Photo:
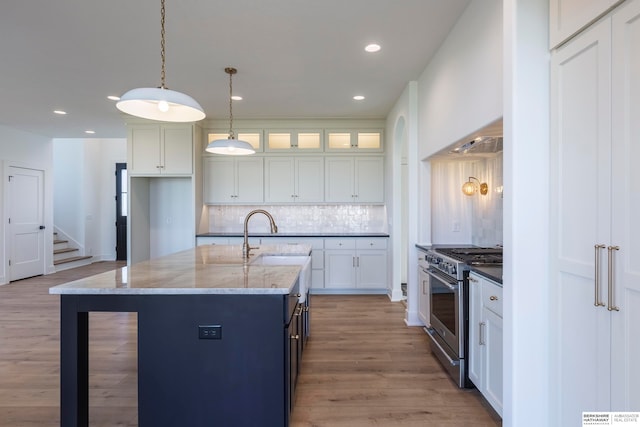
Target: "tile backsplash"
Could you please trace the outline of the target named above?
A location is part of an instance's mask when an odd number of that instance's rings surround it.
[[[388,232],[386,207],[382,205],[284,205],[262,206],[240,206],[228,205],[224,206],[208,206],[209,226],[208,232],[243,232],[245,216],[254,209],[264,209],[272,215],[281,233],[305,232],[316,233],[322,232],[327,233]],[[249,229],[254,232],[270,232],[269,222],[266,216],[258,214],[251,217]]]
[[[431,164],[431,224],[432,242],[438,244],[471,244],[479,246],[494,246],[503,244],[503,165],[502,155],[490,158],[462,161],[436,161]],[[488,184],[489,190],[487,195],[476,194],[472,196],[467,196],[462,193],[461,187],[470,177],[475,177],[481,182]]]
[[[502,156],[490,159],[487,159],[483,162],[476,165],[476,173],[481,182],[487,182],[489,185],[489,193],[485,196],[476,195],[472,199],[473,206],[472,227],[472,244],[479,246],[491,246],[503,244],[503,167]]]

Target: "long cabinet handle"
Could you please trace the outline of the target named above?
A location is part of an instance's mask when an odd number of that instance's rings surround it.
[[[480,322],[479,325],[479,345],[485,345],[485,343],[483,331],[486,324],[485,322]]]
[[[603,243],[594,245],[595,253],[595,261],[594,259],[595,267],[594,294],[594,306],[599,307],[603,307],[606,305],[600,301],[600,249],[604,249],[606,247]]]
[[[614,281],[613,270],[614,267],[613,262],[613,251],[617,251],[620,249],[619,246],[608,246],[608,303],[608,307],[607,307],[609,311],[619,311],[618,307],[614,305],[614,300],[613,302],[614,297],[613,292]]]

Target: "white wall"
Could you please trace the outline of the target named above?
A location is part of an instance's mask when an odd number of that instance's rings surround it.
[[[417,278],[415,265],[409,264],[404,266],[400,264],[404,254],[408,261],[415,258],[415,245],[418,241],[418,200],[414,196],[418,190],[418,172],[416,163],[411,160],[417,158],[418,147],[417,132],[417,82],[409,82],[402,94],[387,117],[386,124],[387,146],[386,150],[387,160],[387,188],[392,189],[386,193],[389,219],[389,233],[391,237],[392,251],[392,281],[391,298],[395,301],[402,297],[400,285],[405,279],[407,284],[407,294],[412,293],[417,287]],[[407,313],[405,321],[411,325],[419,324],[417,313],[417,300],[407,299]]]
[[[0,284],[6,283],[8,279],[8,257],[9,251],[6,226],[8,217],[6,187],[9,166],[27,167],[44,171],[45,198],[44,203],[44,222],[47,230],[53,230],[53,213],[52,190],[53,186],[52,167],[52,143],[49,138],[0,125],[0,170],[2,177],[2,182],[0,186],[0,211],[3,224],[0,228],[0,258],[3,262],[0,266]],[[53,271],[52,240],[52,233],[45,233],[45,272]]]
[[[555,379],[549,377],[549,264],[548,260],[549,246],[549,91],[548,0],[504,0],[505,55],[504,126],[504,238],[505,258],[503,299],[504,303],[504,426],[532,427],[541,425],[552,426],[549,416],[549,383]]]
[[[420,142],[418,158],[423,159],[492,122],[502,117],[502,0],[474,0],[469,5],[437,53],[427,66],[418,81],[418,103],[419,113],[418,134]]]
[[[94,261],[115,259],[116,234],[115,225],[115,163],[126,163],[126,139],[54,139],[53,144],[53,158],[55,182],[54,195],[54,225],[65,233],[84,254],[94,256]]]

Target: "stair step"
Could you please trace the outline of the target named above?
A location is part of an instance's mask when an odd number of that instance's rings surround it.
[[[73,248],[64,248],[60,249],[56,249],[53,251],[54,255],[71,252],[77,251],[79,249]]]
[[[84,260],[92,258],[92,256],[77,256],[75,257],[71,257],[58,260],[54,261],[53,264],[56,265],[68,263],[78,261]]]
[[[53,245],[58,244],[68,243],[68,240],[60,240],[56,239],[52,242],[55,244]]]

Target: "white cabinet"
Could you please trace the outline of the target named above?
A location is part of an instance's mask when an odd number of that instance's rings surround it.
[[[325,290],[332,289],[369,291],[386,290],[387,286],[388,256],[386,238],[333,238],[325,240]]]
[[[194,150],[193,137],[193,126],[189,124],[170,125],[166,124],[142,124],[128,126],[128,159],[129,175],[189,175],[193,173]]]
[[[556,47],[609,10],[613,6],[622,0],[550,0],[550,14],[549,18],[550,34],[550,48]]]
[[[552,352],[550,363],[554,380],[551,399],[553,425],[578,425],[582,411],[637,411],[640,406],[640,368],[636,362],[640,357],[640,264],[640,227],[636,219],[640,217],[640,197],[636,166],[640,151],[637,137],[640,133],[640,44],[640,0],[633,0],[625,3],[608,16],[552,54],[551,119],[551,224],[550,244]]]
[[[264,199],[263,176],[263,157],[240,158],[218,157],[204,157],[204,204],[241,204],[262,203]]]
[[[362,152],[379,152],[383,150],[382,131],[377,129],[372,130],[326,130],[326,136],[325,147],[328,152],[332,151],[341,152],[355,151]]]
[[[313,130],[269,130],[265,132],[266,136],[266,148],[268,152],[292,153],[315,152],[322,152],[322,140],[323,130]]]
[[[384,169],[383,156],[352,156],[340,157],[336,156],[325,158],[325,202],[338,203],[384,203]]]
[[[503,324],[502,287],[496,283],[471,272],[469,278],[469,305],[469,377],[497,413],[502,416],[503,392]]]
[[[265,203],[320,203],[324,201],[324,159],[320,157],[266,157],[265,162]]]
[[[430,326],[430,284],[430,277],[426,270],[428,269],[428,264],[425,259],[426,252],[418,251],[419,256],[418,261],[418,316],[425,326]]]

